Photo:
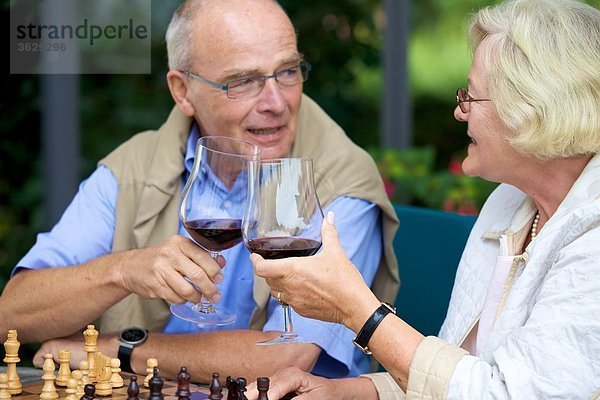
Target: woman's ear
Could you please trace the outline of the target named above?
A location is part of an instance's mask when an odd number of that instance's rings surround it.
[[[190,93],[187,84],[187,77],[182,72],[175,70],[170,70],[167,74],[167,81],[172,97],[177,105],[184,114],[189,117],[193,117],[195,114],[195,108],[188,98]]]

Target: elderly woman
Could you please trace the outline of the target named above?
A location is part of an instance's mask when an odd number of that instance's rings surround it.
[[[467,88],[457,90],[456,120],[467,122],[467,134],[472,140],[462,167],[466,174],[501,183],[485,204],[469,238],[459,266],[447,316],[438,337],[424,337],[378,301],[340,248],[331,213],[323,226],[323,251],[312,257],[264,261],[258,254],[251,255],[257,274],[267,279],[274,295],[289,304],[302,315],[343,324],[357,333],[356,344],[371,351],[388,372],[341,380],[327,380],[296,370],[285,370],[273,377],[269,398],[274,400],[291,391],[301,394],[298,399],[402,399],[407,392],[409,398],[440,399],[524,398],[589,398],[600,386],[600,154],[600,10],[573,0],[512,0],[476,13],[469,29],[474,55]]]

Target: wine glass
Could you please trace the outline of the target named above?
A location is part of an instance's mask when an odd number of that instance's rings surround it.
[[[249,169],[257,168],[260,155],[260,148],[252,143],[232,138],[219,136],[206,136],[200,138],[197,143],[196,156],[191,173],[182,192],[179,208],[179,215],[185,229],[196,243],[208,252],[212,258],[216,259],[221,251],[232,247],[241,242],[241,225],[243,213],[247,208],[248,188],[249,176],[255,174]],[[170,308],[172,313],[182,319],[202,325],[227,325],[235,322],[236,316],[234,312],[221,306],[217,307],[202,295],[200,303],[171,304]]]
[[[261,161],[259,172],[250,183],[248,206],[242,225],[242,233],[245,246],[252,252],[259,254],[266,259],[274,259],[309,256],[315,254],[321,246],[321,227],[323,219],[323,213],[318,199],[314,182],[312,158],[285,158]],[[284,330],[279,337],[272,340],[256,343],[262,345],[297,343],[310,343],[293,331],[291,308],[280,300],[284,314]]]

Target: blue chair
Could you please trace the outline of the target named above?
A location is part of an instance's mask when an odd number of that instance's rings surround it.
[[[474,216],[467,216],[430,209],[396,204],[394,207],[400,221],[400,225],[394,240],[394,247],[398,260],[401,286],[395,302],[397,313],[403,320],[425,335],[437,335],[445,318],[457,267],[469,234],[476,219]]]

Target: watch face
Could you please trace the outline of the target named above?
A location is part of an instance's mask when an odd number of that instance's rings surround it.
[[[146,331],[140,328],[128,328],[121,333],[121,340],[128,343],[136,344],[144,341],[147,335]]]

